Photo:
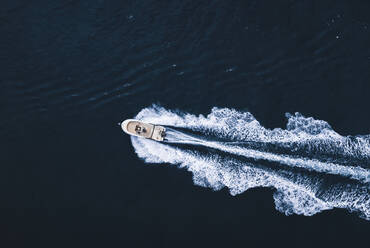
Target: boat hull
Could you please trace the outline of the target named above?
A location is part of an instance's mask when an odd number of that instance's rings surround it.
[[[130,135],[145,138],[154,140],[159,141],[163,141],[165,136],[165,132],[167,130],[162,126],[143,122],[133,119],[128,119],[121,123],[121,127],[123,131]]]

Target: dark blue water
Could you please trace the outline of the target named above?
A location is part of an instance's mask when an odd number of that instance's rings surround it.
[[[364,1],[135,1],[2,1],[0,9],[0,149],[0,246],[5,247],[184,247],[213,246],[217,247],[276,246],[363,246],[367,244],[370,228],[368,218],[369,183],[368,179],[370,119],[370,2]],[[155,120],[176,130],[172,143],[159,144],[128,138],[117,124],[125,119],[135,117],[139,112],[139,118]],[[287,191],[298,186],[307,189],[315,201],[323,201],[320,207]],[[216,111],[213,122],[203,123],[183,121],[186,116],[199,120]],[[284,113],[295,113],[311,119],[287,119]],[[263,176],[252,186],[251,171]],[[227,115],[219,115],[214,107],[226,110]],[[307,134],[314,138],[305,143],[301,138]],[[262,181],[278,176],[280,181]],[[223,177],[209,176],[212,171]],[[288,202],[304,203],[297,206]]]

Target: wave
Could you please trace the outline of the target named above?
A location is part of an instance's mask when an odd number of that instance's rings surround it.
[[[234,109],[222,108],[213,108],[210,114],[206,116],[168,110],[158,105],[154,105],[140,111],[135,118],[147,122],[167,126],[166,143],[160,143],[150,140],[135,137],[131,137],[132,144],[138,156],[148,163],[165,163],[177,165],[193,173],[193,180],[196,185],[207,187],[217,190],[227,187],[232,195],[240,194],[250,188],[259,187],[270,187],[275,189],[274,196],[276,209],[286,214],[300,214],[310,216],[322,211],[334,208],[344,208],[358,213],[362,217],[370,221],[370,135],[348,136],[342,136],[334,131],[327,122],[305,117],[298,113],[292,114],[286,114],[288,121],[286,129],[268,129],[264,127],[248,112],[241,112]]]

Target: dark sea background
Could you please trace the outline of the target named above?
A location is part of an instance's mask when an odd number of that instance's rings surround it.
[[[146,164],[135,153],[128,135],[124,134],[118,124],[153,104],[190,113],[207,115],[213,107],[224,107],[251,112],[265,128],[286,128],[285,112],[296,112],[328,122],[334,130],[342,135],[370,135],[370,1],[307,1],[303,0],[259,1],[141,1],[5,1],[0,3],[0,155],[0,247],[287,247],[365,247],[369,244],[370,222],[344,209],[327,210],[310,217],[299,215],[287,216],[275,209],[271,188],[255,188],[233,197],[226,188],[218,191],[193,185],[191,173],[171,165]]]

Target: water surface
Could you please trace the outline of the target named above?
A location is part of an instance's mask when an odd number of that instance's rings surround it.
[[[368,207],[362,208],[361,201],[368,199],[367,171],[368,161],[367,153],[355,147],[358,137],[370,134],[369,123],[370,34],[369,3],[365,1],[258,1],[98,1],[3,1],[0,10],[0,108],[1,112],[0,129],[0,190],[1,242],[7,247],[121,246],[234,246],[257,245],[328,245],[363,246],[369,232]],[[138,157],[138,149],[116,124],[132,117],[158,103],[166,110],[178,110],[196,117],[212,113],[212,109],[233,109],[239,113],[250,113],[259,124],[258,130],[267,130],[265,136],[248,134],[238,139],[239,132],[214,128],[192,130],[186,126],[172,125],[173,130],[207,141],[208,147],[185,144],[157,144]],[[190,148],[196,160],[212,157],[215,162],[242,162],[245,171],[259,173],[265,180],[249,184],[235,183],[251,174],[230,172],[228,184],[217,177],[208,177],[207,187],[194,186],[194,172],[178,169],[171,160],[157,164],[144,162],[153,150],[167,146],[188,151],[185,156],[177,158],[176,164],[183,164]],[[289,120],[300,119],[296,112],[305,117],[324,122],[342,138],[320,145],[314,141],[302,142],[301,137],[288,134],[295,128]],[[228,151],[219,151],[220,142],[244,142],[248,142]],[[313,196],[307,201],[295,198],[303,186]],[[302,187],[288,196],[283,181],[289,185]],[[196,184],[204,186],[204,177],[195,177]],[[354,204],[351,198],[357,194],[364,197]],[[310,163],[319,160],[325,167]],[[326,124],[316,128],[330,130]],[[296,202],[311,204],[296,207]],[[334,194],[339,190],[347,195]],[[134,144],[145,141],[133,140]],[[255,161],[256,151],[260,157]]]

